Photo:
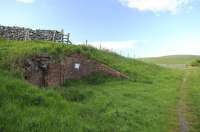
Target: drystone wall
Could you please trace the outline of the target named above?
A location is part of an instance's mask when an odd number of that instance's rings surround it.
[[[0,24],[0,38],[3,38],[11,40],[43,40],[54,41],[63,42],[63,38],[64,34],[63,31],[49,30],[35,30],[28,28],[21,27],[17,27],[1,26]]]
[[[62,61],[57,63],[53,63],[52,57],[48,55],[42,55],[33,57],[26,60],[24,65],[25,73],[25,79],[26,79],[33,84],[40,86],[56,86],[63,85],[65,81],[65,80],[72,79],[79,79],[82,77],[87,76],[91,74],[96,72],[100,72],[113,77],[117,77],[128,78],[126,75],[101,63],[97,62],[96,60],[90,59],[85,56],[81,54],[72,54],[72,55],[64,57]]]

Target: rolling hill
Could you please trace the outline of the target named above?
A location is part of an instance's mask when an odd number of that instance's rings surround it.
[[[44,41],[10,41],[1,39],[0,42],[0,131],[5,132],[56,132],[54,131],[64,132],[68,131],[73,132],[113,132],[125,132],[130,131],[141,132],[162,132],[174,130],[179,130],[178,125],[176,107],[179,95],[179,89],[182,79],[182,72],[177,70],[169,69],[152,64],[147,64],[141,61],[123,57],[117,54],[87,46],[75,45],[65,45],[60,43],[56,43]],[[50,87],[40,88],[31,84],[24,79],[21,64],[26,57],[33,55],[41,54],[42,53],[47,53],[51,55],[58,61],[65,55],[73,53],[81,53],[128,75],[129,79],[106,78],[98,75],[93,75],[77,80],[67,80],[63,86],[59,87]]]
[[[198,58],[200,58],[200,56],[194,55],[172,55],[170,56],[157,57],[149,58],[143,58],[139,59],[142,60],[146,62],[149,62],[157,64],[187,64],[185,65],[189,64],[194,60]]]
[[[189,65],[191,65],[194,61],[195,60],[200,58],[200,56],[194,55],[173,55],[169,56],[156,57],[148,58],[140,58],[139,60],[143,61],[147,63],[157,64],[158,65],[169,68],[176,68],[181,69],[185,68]]]

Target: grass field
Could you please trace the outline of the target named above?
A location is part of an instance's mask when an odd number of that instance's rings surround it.
[[[188,65],[189,64],[194,60],[200,58],[200,56],[190,55],[172,55],[170,56],[157,57],[151,58],[142,58],[139,60],[144,60],[142,61],[158,64],[184,64]]]
[[[186,103],[186,116],[188,121],[188,125],[191,132],[199,132],[200,130],[200,99],[199,101],[200,95],[200,68],[190,68],[186,70],[187,74],[188,74],[186,86],[185,90],[187,94],[185,99]]]
[[[200,94],[200,69],[198,64],[197,67],[190,67],[182,70],[185,72],[186,80],[186,81],[184,84],[184,88],[181,96],[181,91],[180,94],[180,98],[182,95],[183,103],[184,101],[183,108],[183,112],[186,120],[186,124],[190,132],[199,132],[200,130],[200,100],[199,102]],[[140,60],[142,60],[149,63],[150,61],[150,63],[159,64],[157,65],[163,64],[166,66],[181,64],[187,65],[191,65],[194,60],[196,60],[200,58],[199,56],[189,55],[176,55],[174,56],[169,56],[154,58],[144,58]]]
[[[100,50],[90,47],[84,46],[64,45],[57,43],[38,41],[12,41],[0,40],[0,131],[5,132],[56,132],[54,131],[64,132],[68,131],[73,132],[168,132],[174,130],[178,130],[178,121],[176,109],[180,95],[179,91],[183,75],[183,71],[163,68],[153,64],[147,64],[143,62],[123,57],[111,52]],[[66,81],[65,86],[59,87],[39,88],[30,84],[23,79],[20,67],[20,63],[25,57],[41,53],[48,53],[58,60],[63,56],[73,52],[80,52],[86,55],[110,66],[129,75],[130,79],[125,80],[110,78],[105,79],[97,76],[93,76],[82,79],[78,81]],[[93,80],[99,80],[97,82]]]

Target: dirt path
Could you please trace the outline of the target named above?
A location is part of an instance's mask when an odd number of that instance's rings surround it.
[[[186,119],[185,120],[186,106],[185,102],[186,96],[186,89],[185,91],[186,87],[187,79],[188,75],[187,74],[189,73],[185,73],[185,75],[184,75],[180,89],[180,97],[177,107],[178,116],[179,122],[179,126],[180,132],[188,132],[188,129]]]

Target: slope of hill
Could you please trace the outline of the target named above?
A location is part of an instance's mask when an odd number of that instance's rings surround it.
[[[171,68],[177,68],[181,69],[186,68],[189,64],[190,66],[192,62],[195,62],[193,61],[200,58],[200,56],[192,55],[172,55],[170,56],[157,57],[147,58],[140,58],[139,60],[149,63],[156,64],[164,67]]]
[[[200,58],[200,56],[192,55],[172,55],[170,56],[157,57],[149,58],[143,58],[139,59],[142,60],[146,62],[149,62],[157,64],[187,64],[185,65],[189,64],[194,60],[198,58]]]
[[[41,41],[14,41],[0,40],[0,131],[7,132],[36,132],[56,132],[54,131],[64,132],[68,131],[75,132],[86,132],[90,131],[94,132],[103,131],[111,131],[120,132],[124,131],[149,132],[160,132],[169,131],[172,129],[178,129],[176,110],[176,106],[179,94],[178,90],[181,82],[182,73],[178,71],[166,69],[153,64],[147,64],[143,62],[123,57],[111,52],[100,50],[90,47],[85,46],[65,45],[57,43]],[[92,75],[84,78],[77,81],[71,80],[66,81],[65,85],[61,87],[57,87],[39,88],[27,82],[23,77],[21,66],[21,62],[28,56],[43,53],[51,54],[55,59],[59,60],[66,54],[74,53],[75,52],[81,53],[99,61],[127,74],[130,79],[128,80],[109,78],[96,75]]]

